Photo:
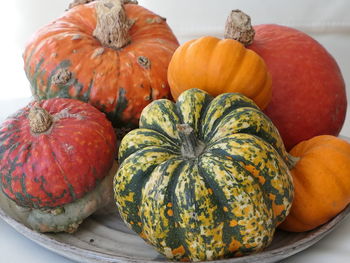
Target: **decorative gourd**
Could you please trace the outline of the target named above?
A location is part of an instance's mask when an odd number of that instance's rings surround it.
[[[282,229],[295,232],[301,232],[310,230],[324,224],[344,209],[350,202],[350,144],[342,139],[332,136],[325,135],[321,136],[317,136],[307,141],[301,142],[291,150],[290,154],[300,159],[291,171],[293,177],[295,188],[295,196],[289,216],[286,219],[280,226]]]
[[[213,96],[228,92],[239,92],[252,99],[262,110],[266,107],[271,98],[271,78],[264,61],[261,57],[254,52],[244,47],[246,36],[242,36],[238,41],[229,38],[228,33],[224,39],[208,36],[189,41],[179,47],[175,52],[169,64],[168,73],[168,79],[172,95],[176,99],[183,91],[193,88],[198,88],[204,90]]]
[[[167,66],[174,51],[178,46],[177,40],[163,18],[138,5],[129,3],[124,5],[121,0],[99,0],[86,4],[76,5],[59,18],[37,31],[25,48],[24,57],[25,69],[27,76],[31,83],[32,92],[40,99],[56,97],[73,98],[88,102],[107,114],[115,127],[135,126],[138,122],[141,111],[150,102],[155,99],[169,97],[170,93],[167,78]]]
[[[0,182],[1,188],[5,195],[15,203],[10,206],[25,213],[27,224],[34,229],[43,232],[56,232],[61,231],[74,232],[83,219],[107,203],[113,196],[111,184],[113,175],[108,174],[113,165],[116,152],[116,137],[112,126],[105,115],[89,104],[77,100],[57,98],[32,103],[17,112],[5,120],[0,127]]]
[[[282,221],[288,213],[293,198],[293,187],[287,164],[289,159],[276,129],[268,119],[251,100],[240,94],[231,93],[221,94],[214,99],[205,92],[197,89],[191,89],[182,93],[176,104],[166,99],[154,101],[143,110],[140,120],[140,128],[132,131],[123,138],[119,151],[120,167],[114,179],[115,197],[121,216],[128,226],[168,258],[178,260],[209,260],[242,255],[259,251],[266,247],[272,239],[277,224]]]
[[[253,50],[263,58],[272,77],[272,100],[264,111],[278,129],[288,151],[298,143],[316,136],[327,134],[337,136],[342,128],[345,118],[347,106],[345,83],[336,61],[326,49],[315,40],[306,34],[293,28],[274,24],[268,24],[254,26],[255,33],[254,40],[247,48]],[[244,21],[251,20],[246,17]]]

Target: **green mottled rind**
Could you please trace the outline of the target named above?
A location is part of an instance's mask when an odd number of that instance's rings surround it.
[[[114,179],[115,198],[121,215],[127,225],[168,258],[178,260],[210,260],[242,255],[260,251],[271,243],[276,226],[288,215],[293,196],[293,184],[287,165],[288,157],[277,130],[270,121],[251,100],[239,94],[222,94],[214,99],[203,91],[193,89],[184,92],[175,104],[167,100],[158,100],[145,107],[140,120],[140,129],[134,130],[125,136],[121,143],[119,154],[120,167]],[[184,123],[189,124],[194,130],[196,135],[206,146],[203,152],[195,158],[182,157],[181,142],[175,125]]]
[[[41,232],[66,232],[71,233],[75,232],[83,221],[85,219],[99,209],[104,207],[112,202],[113,190],[111,186],[114,175],[117,169],[117,164],[115,163],[110,172],[96,187],[95,189],[87,194],[83,197],[73,202],[54,209],[50,209],[44,210],[36,208],[32,208],[22,207],[18,205],[12,200],[4,196],[5,197],[10,210],[20,216],[21,221],[32,229]]]

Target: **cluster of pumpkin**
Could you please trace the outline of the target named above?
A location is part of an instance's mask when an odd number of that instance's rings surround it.
[[[168,258],[179,260],[209,260],[258,252],[270,244],[277,226],[290,231],[308,231],[328,221],[350,203],[350,144],[336,137],[344,122],[346,107],[345,84],[335,61],[314,39],[294,29],[276,25],[251,26],[249,17],[237,10],[232,11],[226,25],[225,38],[205,37],[190,41],[180,46],[163,18],[130,1],[112,0],[76,1],[64,15],[36,33],[25,49],[24,57],[26,73],[36,100],[7,119],[0,127],[0,182],[2,190],[15,208],[27,207],[27,225],[41,232],[75,231],[84,218],[115,198],[121,216],[127,225]],[[132,129],[123,139],[117,150],[114,127]],[[114,160],[118,150],[119,170]]]

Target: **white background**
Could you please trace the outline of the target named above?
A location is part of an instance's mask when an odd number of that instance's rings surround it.
[[[200,0],[140,0],[139,3],[167,18],[169,24],[181,42],[204,35],[222,36],[222,29],[227,16],[230,10],[239,8],[251,15],[253,24],[270,23],[276,23],[292,26],[307,32],[324,45],[337,61],[343,73],[347,86],[348,101],[350,101],[350,0],[297,0],[293,1],[271,0],[222,0],[218,1]],[[2,13],[0,17],[1,35],[0,48],[1,52],[0,67],[0,121],[27,103],[31,96],[28,82],[23,71],[22,53],[26,42],[37,29],[62,14],[70,1],[66,0],[10,0],[2,2]],[[24,262],[29,263],[54,262],[72,262],[44,249],[23,237],[0,219],[0,263]],[[288,259],[284,262],[350,262],[350,217],[337,228],[337,229],[313,247]],[[348,112],[345,124],[341,134],[350,136],[350,115],[348,106]]]

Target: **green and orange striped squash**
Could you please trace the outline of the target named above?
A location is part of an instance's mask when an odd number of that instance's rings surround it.
[[[215,99],[200,89],[191,89],[182,93],[175,104],[165,99],[154,101],[142,111],[139,128],[130,132],[123,138],[119,151],[120,167],[114,179],[115,199],[121,215],[126,224],[161,253],[173,260],[210,260],[242,255],[261,251],[271,242],[277,225],[284,220],[289,211],[294,193],[292,181],[287,165],[290,161],[277,130],[270,121],[249,98],[237,93],[227,93],[219,95]]]
[[[114,126],[136,126],[142,109],[153,100],[161,98],[167,98],[171,96],[167,79],[167,68],[172,55],[178,46],[178,42],[164,18],[136,4],[120,0],[101,0],[99,1],[86,1],[91,3],[76,5],[64,13],[64,15],[38,30],[26,46],[23,57],[26,74],[31,84],[32,93],[39,99],[58,97],[78,99],[91,104],[107,114],[107,116]]]

